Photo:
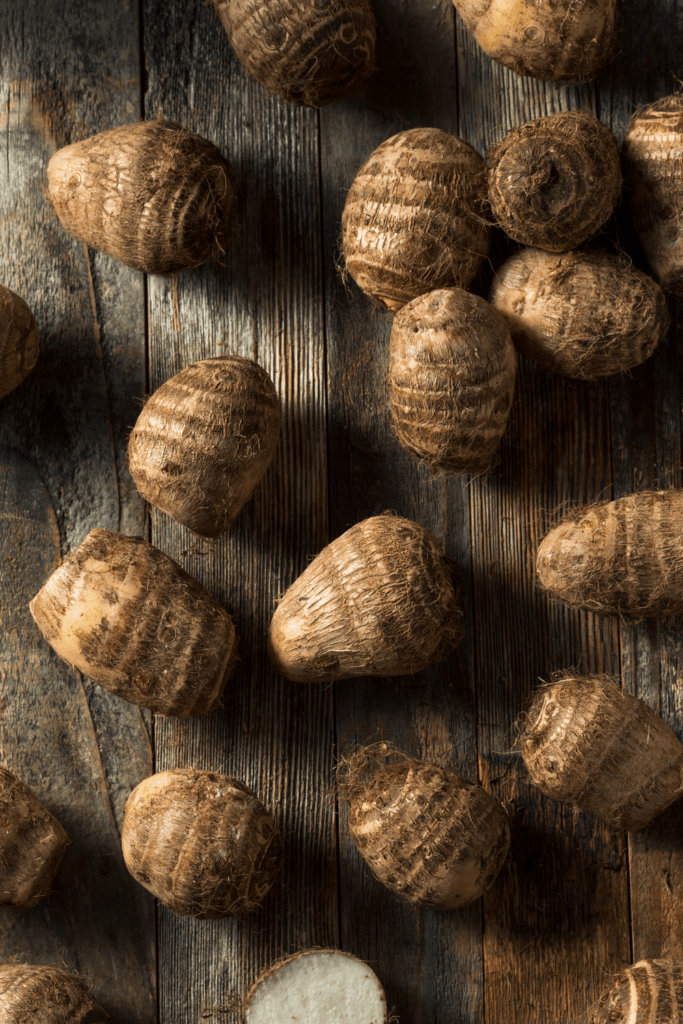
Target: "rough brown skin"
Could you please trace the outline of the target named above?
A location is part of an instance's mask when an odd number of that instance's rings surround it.
[[[644,702],[624,692],[608,678],[576,676],[570,673],[556,673],[554,681],[536,691],[519,724],[519,746],[532,781],[546,795],[627,831],[643,828],[680,796],[683,779],[683,746],[665,722]]]
[[[134,481],[145,500],[202,537],[216,537],[228,529],[243,506],[248,501],[271,462],[279,440],[280,412],[278,397],[271,379],[254,361],[234,355],[199,361],[182,370],[158,389],[144,406],[129,440],[129,467]]]
[[[613,501],[578,507],[565,516],[546,536],[539,547],[536,564],[540,584],[566,604],[603,614],[630,616],[635,620],[676,615],[683,611],[683,490],[674,489],[666,491],[643,491]]]
[[[276,672],[292,681],[319,682],[367,675],[388,676],[414,673],[447,656],[463,638],[461,591],[457,568],[443,556],[434,537],[416,522],[387,514],[373,517],[354,526],[326,547],[286,592],[271,621],[269,633],[269,653]]]
[[[404,131],[381,144],[359,170],[349,190],[342,218],[342,247],[347,270],[362,290],[394,312],[412,299],[435,289],[454,286],[466,287],[477,274],[490,247],[491,228],[480,219],[486,197],[486,172],[483,160],[473,148],[456,136],[430,127]]]
[[[112,1024],[109,1017],[90,995],[90,986],[74,976],[54,967],[20,964],[0,964],[0,1021],[4,1024]]]
[[[233,171],[215,145],[172,122],[155,120],[114,128],[59,150],[48,163],[48,197],[64,229],[77,239],[135,269],[152,274],[171,274],[190,269],[222,254],[228,245]]]
[[[318,0],[301,3],[296,0],[214,0],[215,7],[237,56],[247,69],[270,93],[277,94],[290,103],[318,107],[342,98],[375,70],[376,22],[369,0]]]
[[[127,802],[122,833],[123,855],[128,869],[135,879],[177,915],[209,919],[218,919],[248,912],[260,904],[272,885],[281,867],[282,853],[282,836],[271,815],[250,789],[238,780],[214,772],[191,769],[173,769],[148,777],[134,789]]]
[[[31,310],[23,299],[8,288],[0,285],[0,400],[17,387],[29,374],[37,362],[39,351],[39,337],[37,325]]]
[[[30,604],[30,610],[45,639],[62,658],[109,691],[126,700],[160,714],[187,717],[208,712],[216,707],[236,660],[237,640],[231,618],[213,596],[169,557],[141,539],[96,528],[85,539],[76,551],[68,555]]]
[[[550,371],[577,379],[590,380],[626,372],[648,359],[668,331],[669,317],[664,294],[654,280],[633,267],[629,262],[603,252],[575,252],[556,254],[525,247],[508,259],[499,269],[493,281],[490,300],[497,311],[504,315],[517,348]]]
[[[434,472],[481,474],[491,468],[508,420],[515,384],[517,357],[507,326],[486,301],[460,289],[445,289],[432,292],[410,302],[396,314],[391,333],[388,384],[390,409],[398,439],[404,447],[429,465]]]
[[[591,1019],[594,1024],[678,1024],[683,1018],[683,965],[680,961],[658,960],[642,960],[618,974],[611,988],[600,997],[596,1012]]]
[[[496,221],[509,237],[523,244],[555,252],[568,252],[593,236],[610,216],[620,196],[622,185],[618,145],[611,131],[591,113],[583,110],[550,115],[513,128],[503,140],[489,150],[488,194],[492,213]]]

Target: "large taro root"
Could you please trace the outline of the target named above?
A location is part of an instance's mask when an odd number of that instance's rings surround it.
[[[467,287],[478,272],[489,249],[491,229],[481,218],[486,196],[486,170],[481,156],[468,144],[457,137],[436,129],[422,128],[405,131],[382,143],[359,170],[349,190],[342,217],[343,251],[346,268],[361,289],[393,311],[426,292],[445,287]]]
[[[318,107],[344,97],[374,70],[376,23],[369,0],[271,0],[214,0],[217,12],[238,58],[252,75],[269,91],[292,103]]]
[[[259,905],[271,887],[281,867],[282,855],[282,836],[271,815],[250,789],[238,780],[214,772],[191,769],[174,769],[150,776],[135,788],[127,801],[122,832],[122,844],[125,863],[132,876],[177,915],[208,919],[222,918],[247,912]]]
[[[114,128],[58,150],[48,163],[48,197],[64,229],[75,238],[137,270],[152,274],[170,274],[186,270],[220,257],[228,245],[233,169],[213,144],[172,122],[154,120]]]
[[[110,1019],[91,996],[89,985],[74,976],[54,967],[11,963],[0,966],[0,1023],[5,1024],[108,1024]]]
[[[679,961],[661,960],[642,960],[618,974],[609,989],[602,994],[595,1012],[591,1019],[594,1024],[679,1024],[683,1019],[683,963]]]
[[[588,111],[575,111],[550,115],[513,128],[503,140],[489,150],[488,194],[492,213],[496,221],[509,237],[523,244],[555,252],[567,252],[592,237],[611,215],[621,193],[622,181],[617,142],[610,129]]]
[[[216,707],[236,661],[237,638],[230,616],[208,591],[166,555],[142,539],[95,528],[48,579],[29,607],[45,639],[64,660],[117,696],[161,714],[185,717],[206,713]]]
[[[445,289],[432,292],[410,302],[397,313],[392,326],[388,383],[390,408],[397,435],[402,445],[436,471],[481,474],[493,464],[508,419],[514,391],[517,357],[508,329],[504,321],[484,299],[459,289]]]
[[[286,592],[271,621],[269,633],[270,658],[277,673],[298,682],[317,682],[368,675],[387,676],[415,673],[452,653],[463,637],[461,591],[458,568],[443,556],[434,537],[416,522],[387,514],[370,518],[354,526],[326,547]]]
[[[29,374],[37,362],[39,350],[39,337],[37,325],[31,310],[23,299],[8,288],[0,285],[0,400],[16,388]]]

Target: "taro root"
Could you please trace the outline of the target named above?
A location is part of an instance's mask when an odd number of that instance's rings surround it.
[[[0,966],[0,1021],[4,1024],[107,1024],[110,1019],[90,994],[90,986],[74,976],[54,967],[11,963]]]
[[[122,846],[125,863],[132,876],[177,915],[208,919],[222,918],[247,912],[259,905],[271,887],[281,867],[282,853],[282,836],[269,812],[250,789],[240,781],[214,772],[191,769],[175,769],[155,774],[142,781],[132,792],[127,802],[122,832]]]
[[[318,107],[344,97],[374,70],[376,23],[369,0],[273,0],[214,0],[217,12],[238,58],[255,79],[270,92],[291,103]]]
[[[443,287],[466,287],[477,274],[489,249],[491,228],[480,219],[486,197],[486,170],[481,156],[469,145],[457,137],[436,129],[422,128],[405,131],[382,143],[359,170],[348,193],[342,219],[342,245],[346,269],[362,290],[392,311],[424,293]]]
[[[134,481],[145,500],[202,537],[216,537],[228,529],[244,504],[248,501],[271,462],[279,439],[280,415],[278,396],[268,374],[252,360],[231,355],[197,362],[179,372],[157,390],[143,408],[129,440],[129,466]]]
[[[648,359],[669,329],[669,317],[663,292],[654,280],[634,268],[631,263],[603,252],[553,254],[539,249],[525,248],[513,255],[498,269],[489,299],[497,311],[504,315],[516,347],[549,370],[572,378],[591,380],[628,371]]]
[[[0,400],[16,388],[29,374],[37,362],[39,349],[39,337],[37,325],[31,310],[23,299],[8,288],[0,285]]]
[[[236,661],[237,638],[230,616],[208,591],[166,555],[142,539],[95,528],[48,579],[29,607],[45,639],[64,660],[117,696],[161,714],[185,717],[206,713],[216,707]]]
[[[278,961],[261,974],[246,996],[243,1007],[244,1024],[316,1024],[386,1024],[388,1017],[385,993],[379,980],[367,963],[346,952],[328,949],[306,949]]]
[[[213,144],[172,122],[154,120],[114,128],[58,150],[48,163],[48,197],[64,229],[75,238],[137,270],[152,274],[174,274],[220,257],[228,245],[233,172],[231,166]]]
[[[591,113],[583,110],[550,115],[513,128],[503,140],[489,150],[489,200],[493,217],[509,237],[523,244],[555,252],[565,252],[575,248],[595,234],[611,215],[621,193],[622,183],[618,146],[612,132]]]
[[[445,289],[432,292],[410,302],[396,314],[391,333],[388,383],[390,407],[397,436],[403,446],[431,467],[432,471],[481,474],[491,468],[508,420],[514,389],[517,360],[510,334],[504,321],[484,299],[459,289]]]
[[[358,751],[339,766],[340,797],[349,803],[348,828],[354,843],[377,879],[404,899],[418,905],[450,910],[463,906],[479,898],[494,883],[509,849],[510,833],[507,813],[501,804],[482,788],[437,765],[394,751],[388,744],[378,743]]]
[[[416,673],[455,650],[464,635],[460,575],[456,565],[444,557],[434,537],[416,522],[388,514],[372,517],[352,527],[325,548],[286,592],[272,619],[269,632],[269,653],[276,673],[298,682],[317,682],[368,675],[387,676]]]
[[[683,764],[683,746],[668,725],[643,701],[624,692],[605,676],[585,677],[559,672],[552,682],[536,691],[521,720],[519,742],[521,753],[533,783],[547,796],[601,819],[615,827],[629,831],[643,828],[681,795]]]
[[[566,604],[603,614],[626,616],[639,620],[648,617],[667,617],[683,612],[683,490],[673,489],[665,491],[643,491],[620,498],[573,509],[544,537],[537,554],[536,567],[540,585]]]
[[[600,998],[596,1012],[592,1018],[593,1024],[670,1024],[678,1024],[683,1018],[683,963],[679,961],[661,960],[642,960],[618,974],[611,987]]]

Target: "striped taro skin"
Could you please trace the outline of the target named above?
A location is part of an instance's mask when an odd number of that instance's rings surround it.
[[[201,361],[182,370],[158,389],[143,408],[129,440],[129,466],[134,481],[145,500],[202,537],[216,537],[228,529],[243,506],[248,501],[271,462],[279,441],[280,413],[278,396],[268,374],[252,360],[231,355]]]
[[[106,1024],[111,1020],[90,994],[90,986],[74,976],[54,967],[20,964],[0,964],[0,1021],[4,1024]]]
[[[677,961],[659,960],[642,960],[621,972],[610,989],[601,996],[593,1021],[597,1024],[683,1024],[683,963]]]
[[[236,660],[237,640],[231,618],[213,596],[169,557],[140,538],[99,529],[93,530],[74,553],[69,554],[29,605],[33,616],[45,639],[63,659],[115,695],[160,714],[187,717],[208,712],[216,707]]]
[[[455,136],[436,129],[422,128],[405,131],[382,143],[359,170],[348,193],[342,219],[342,247],[347,270],[362,290],[394,312],[411,300],[437,288],[467,287],[479,270],[490,246],[491,228],[477,219],[481,215],[486,194],[486,173],[484,161],[471,146]]]
[[[214,919],[245,913],[259,905],[271,887],[281,867],[282,836],[271,815],[250,789],[238,780],[212,772],[192,769],[173,769],[148,777],[134,789],[127,802],[122,833],[123,853],[127,868],[136,880],[179,916]]]
[[[388,381],[389,403],[395,429],[400,443],[436,471],[481,474],[491,467],[507,424],[514,392],[517,358],[511,336],[503,319],[484,299],[459,289],[445,289],[432,292],[410,302],[396,314],[391,333]]]
[[[228,245],[233,172],[229,163],[213,144],[172,122],[155,120],[114,128],[58,150],[48,164],[48,197],[64,229],[77,239],[135,269],[151,274],[171,274],[190,269],[222,254]]]
[[[6,287],[0,285],[0,399],[10,393],[27,377],[37,362],[39,349],[39,337],[37,325],[31,310],[23,299]]]

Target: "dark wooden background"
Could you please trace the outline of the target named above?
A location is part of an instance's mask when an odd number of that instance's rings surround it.
[[[341,209],[355,171],[380,141],[410,126],[433,126],[457,133],[482,151],[513,125],[548,112],[587,105],[620,136],[635,106],[673,91],[680,69],[681,7],[678,0],[620,2],[616,56],[596,82],[580,88],[518,79],[480,53],[446,0],[374,0],[380,28],[379,71],[357,96],[319,111],[287,107],[245,76],[209,3],[199,0],[2,0],[0,7],[0,279],[33,307],[42,334],[36,371],[0,407],[0,761],[31,785],[72,836],[52,894],[32,911],[0,911],[1,958],[62,965],[86,976],[117,1024],[232,1024],[235,1001],[269,960],[308,945],[336,945],[369,960],[386,986],[388,1000],[404,1024],[571,1024],[584,1021],[613,971],[641,957],[683,957],[683,925],[678,896],[683,879],[683,830],[676,805],[644,832],[627,837],[542,798],[528,784],[512,743],[511,725],[537,680],[569,665],[619,675],[681,734],[681,629],[669,623],[631,625],[566,610],[541,596],[533,579],[534,550],[552,511],[562,505],[681,484],[681,376],[677,327],[651,360],[626,378],[591,386],[552,377],[524,358],[499,466],[486,480],[434,479],[393,439],[384,386],[391,319],[336,272]],[[68,669],[40,638],[26,607],[50,571],[95,526],[147,536],[209,587],[234,615],[241,638],[241,661],[221,711],[197,720],[153,719]],[[324,544],[364,517],[388,509],[419,520],[462,565],[467,582],[467,638],[457,658],[416,676],[309,687],[277,679],[267,662],[265,634],[276,600]],[[172,280],[139,275],[66,236],[43,195],[46,163],[57,148],[101,130],[154,115],[176,120],[219,145],[238,173],[233,236],[225,267],[203,267]],[[486,898],[458,912],[442,913],[402,905],[370,877],[346,832],[331,778],[335,758],[356,744],[381,738],[480,781],[505,803],[512,820],[511,856]],[[128,476],[125,443],[144,396],[195,359],[230,351],[254,357],[269,371],[281,395],[285,423],[278,458],[229,535],[214,543],[199,542],[163,515],[147,513]],[[238,920],[207,922],[176,918],[129,878],[120,854],[120,827],[128,792],[151,771],[190,765],[234,774],[256,790],[287,833],[282,879],[258,912]],[[633,244],[623,211],[609,230],[626,249]]]

